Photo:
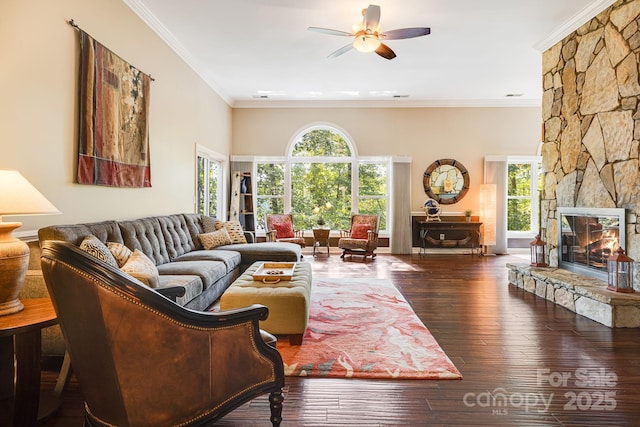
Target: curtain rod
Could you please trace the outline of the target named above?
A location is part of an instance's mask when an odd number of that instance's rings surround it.
[[[87,32],[83,30],[75,23],[74,19],[70,19],[70,20],[66,22],[75,29],[78,30],[82,31],[87,34],[88,34]],[[147,74],[149,77],[151,81],[155,81],[155,78],[152,77],[151,74]]]

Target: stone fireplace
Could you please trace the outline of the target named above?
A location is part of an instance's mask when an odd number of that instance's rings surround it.
[[[564,307],[611,327],[640,327],[640,223],[637,219],[640,212],[640,80],[639,76],[640,50],[640,0],[619,0],[544,52],[542,58],[542,111],[543,129],[542,162],[544,186],[541,198],[541,237],[547,244],[550,268],[535,268],[525,264],[509,264],[509,281],[517,286]],[[636,293],[624,294],[606,290],[606,280],[564,269],[565,260],[578,258],[585,268],[601,270],[603,258],[608,250],[601,245],[608,236],[596,243],[584,239],[577,233],[602,234],[604,229],[612,226],[611,222],[599,224],[590,219],[598,217],[587,214],[586,222],[593,224],[583,231],[573,231],[572,224],[563,222],[561,213],[564,207],[582,209],[620,209],[624,212],[618,221],[618,238],[629,256],[635,260],[633,281]]]
[[[558,267],[593,277],[607,281],[607,260],[620,247],[625,248],[625,209],[576,208],[558,207],[557,212],[558,233],[557,238],[557,245],[559,249],[558,260]]]

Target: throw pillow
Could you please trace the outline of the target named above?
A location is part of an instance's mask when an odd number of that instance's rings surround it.
[[[287,238],[291,238],[295,237],[293,228],[291,222],[275,222],[271,224],[276,231],[276,236],[278,239]]]
[[[117,263],[118,267],[122,267],[126,263],[133,252],[129,248],[124,245],[120,243],[112,242],[107,242],[106,245],[109,250],[115,259]]]
[[[247,243],[241,224],[237,221],[232,221],[224,222],[216,219],[216,224],[215,226],[217,230],[224,228],[226,229],[230,237],[233,244]]]
[[[104,262],[117,268],[118,266],[116,259],[113,256],[110,251],[104,243],[94,235],[87,235],[83,240],[80,245],[80,249],[88,253],[98,259]]]
[[[232,241],[225,227],[221,229],[210,233],[199,234],[198,237],[204,249],[212,249],[219,246],[225,245],[232,244]]]
[[[157,288],[159,285],[159,273],[153,261],[145,255],[142,251],[135,249],[125,264],[121,268],[122,271],[132,276],[151,288]]]
[[[370,225],[366,224],[354,224],[352,225],[351,234],[351,238],[356,239],[368,239],[368,232],[371,228]]]

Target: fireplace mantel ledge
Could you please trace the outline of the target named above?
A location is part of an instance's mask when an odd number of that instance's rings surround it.
[[[533,267],[528,264],[514,263],[507,263],[510,283],[529,292],[553,302],[579,314],[610,327],[640,327],[640,293],[620,293],[608,290],[606,282],[587,276],[578,274],[564,269],[552,268]]]

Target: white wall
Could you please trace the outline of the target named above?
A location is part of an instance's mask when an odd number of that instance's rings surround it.
[[[225,155],[230,154],[231,134],[231,108],[190,69],[176,54],[120,0],[0,0],[0,51],[2,55],[0,70],[0,168],[18,170],[38,188],[63,214],[55,216],[23,217],[7,217],[6,220],[23,221],[22,234],[49,224],[133,218],[149,215],[194,211],[195,143],[200,144]],[[66,22],[73,18],[82,29],[127,61],[155,78],[151,86],[150,143],[152,189],[124,189],[75,184],[77,150],[78,104],[78,33]]]
[[[535,155],[540,142],[541,132],[541,109],[537,107],[515,108],[329,108],[277,108],[233,109],[233,155],[283,156],[289,142],[302,128],[314,123],[326,123],[335,125],[350,135],[357,147],[358,154],[364,156],[392,155],[412,157],[411,186],[412,211],[421,211],[426,196],[423,188],[422,177],[429,164],[440,158],[452,158],[458,160],[468,169],[470,177],[470,191],[458,204],[442,206],[445,212],[460,212],[471,208],[476,215],[479,211],[478,198],[480,185],[483,181],[483,160],[485,155]]]

